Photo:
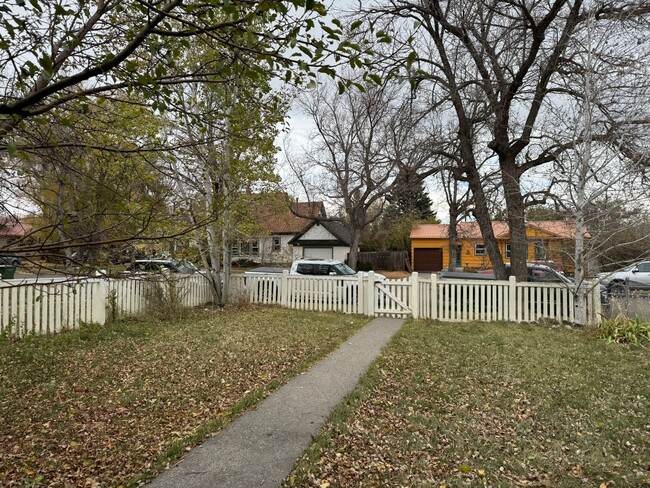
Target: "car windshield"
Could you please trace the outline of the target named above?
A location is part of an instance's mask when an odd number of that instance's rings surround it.
[[[355,275],[356,273],[353,269],[346,265],[347,264],[339,263],[341,264],[336,264],[332,266],[332,268],[337,274],[338,275]]]

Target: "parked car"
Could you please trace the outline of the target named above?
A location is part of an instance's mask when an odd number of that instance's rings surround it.
[[[341,261],[333,259],[303,258],[294,261],[289,269],[276,267],[261,267],[252,269],[243,273],[248,276],[260,276],[278,274],[288,271],[291,276],[311,276],[315,278],[350,277],[361,275],[368,277],[368,272],[356,271]],[[297,291],[300,300],[328,300],[337,295],[339,287],[347,303],[354,303],[357,299],[357,284],[352,280],[335,280],[336,286],[328,291],[323,291],[319,296],[319,292],[309,291]],[[258,286],[263,293],[270,296],[275,300],[279,297],[279,288],[273,283],[264,284],[260,282]],[[384,281],[387,277],[375,272],[374,277],[375,283]]]
[[[364,276],[368,276],[368,272],[358,272],[354,270],[346,264],[339,260],[331,259],[307,258],[294,260],[290,268],[272,267],[258,267],[245,272],[246,275],[259,275],[281,273],[286,270],[292,275],[315,276],[354,276],[360,273]],[[387,278],[379,273],[375,273],[375,282],[383,281]]]
[[[531,263],[527,263],[528,279],[529,282],[537,282],[573,284],[576,282],[573,279],[565,276],[552,267],[545,264]],[[462,276],[457,276],[461,279],[472,279],[471,275],[481,275],[480,279],[485,279],[484,276],[494,276],[494,269],[488,269],[486,270],[482,270],[477,273],[462,273]],[[510,264],[506,263],[506,274],[510,277]],[[445,276],[450,272],[442,272],[444,273],[440,276],[448,278],[452,276]]]
[[[599,273],[598,278],[601,284],[606,288],[610,295],[619,295],[625,293],[626,290],[650,290],[650,261],[641,261],[628,266],[618,271],[611,273]]]
[[[11,253],[0,253],[0,265],[9,266],[16,266],[20,265],[22,261],[21,257],[15,254]]]
[[[528,282],[539,283],[560,283],[569,286],[575,286],[575,280],[558,272],[546,265],[541,264],[527,263],[528,278]],[[440,279],[490,280],[494,280],[494,270],[484,270],[477,273],[459,272],[443,272],[439,273]],[[599,285],[599,291],[601,306],[606,310],[610,303],[607,290],[601,282]],[[506,263],[506,273],[510,277],[510,265]]]
[[[141,259],[135,261],[129,265],[124,273],[128,275],[139,275],[151,273],[172,273],[191,274],[197,272],[199,268],[187,261],[181,261],[169,259]]]
[[[565,273],[564,272],[561,266],[553,261],[548,260],[541,260],[537,261],[533,261],[529,264],[539,265],[543,265],[547,266],[552,269],[558,273],[563,275]]]

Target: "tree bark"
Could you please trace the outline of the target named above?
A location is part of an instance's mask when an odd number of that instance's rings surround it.
[[[520,185],[519,173],[514,156],[509,155],[504,157],[500,157],[500,162],[506,207],[508,216],[508,221],[511,247],[510,268],[510,274],[515,276],[518,281],[527,281],[528,240],[526,234],[525,207]]]
[[[481,231],[486,251],[491,262],[497,280],[506,280],[507,276],[502,256],[498,246],[492,225],[492,220],[489,214],[487,200],[479,173],[474,166],[468,173],[468,183],[473,196],[474,204],[474,215]]]

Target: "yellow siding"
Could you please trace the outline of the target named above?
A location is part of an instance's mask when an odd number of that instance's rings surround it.
[[[526,235],[529,240],[528,251],[528,261],[535,261],[535,242],[543,241],[547,248],[547,259],[560,263],[566,272],[573,272],[570,256],[571,252],[567,252],[567,247],[572,244],[572,240],[562,240],[553,235],[536,228],[526,228]],[[465,239],[459,238],[458,243],[462,248],[461,266],[465,268],[482,269],[493,267],[488,256],[475,256],[475,244],[483,244],[483,239]],[[412,266],[415,248],[439,248],[443,250],[443,268],[447,268],[449,259],[449,239],[413,239],[411,246]],[[506,263],[510,262],[510,258],[506,258],[506,244],[510,243],[509,239],[501,239],[497,241],[499,249]]]
[[[461,267],[471,269],[484,269],[493,267],[488,256],[476,256],[475,251],[475,244],[483,244],[483,240],[463,239],[459,239],[458,243],[462,248]],[[411,245],[412,266],[414,266],[414,252],[416,248],[440,248],[443,252],[443,268],[447,268],[449,260],[449,244],[448,239],[413,239]],[[545,240],[547,244],[547,255],[549,259],[562,264],[563,268],[567,271],[572,271],[572,266],[563,259],[560,251],[563,245],[563,241],[553,240]],[[510,242],[507,240],[498,240],[498,246],[505,263],[509,263],[510,259],[506,257],[506,245]],[[535,250],[534,245],[531,241],[528,246],[528,261],[535,261]],[[543,240],[541,232],[536,235],[537,239]]]

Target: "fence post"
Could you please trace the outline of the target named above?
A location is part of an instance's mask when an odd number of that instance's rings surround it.
[[[363,273],[357,273],[358,284],[357,291],[356,310],[353,311],[358,314],[364,314],[365,308],[365,299],[366,293],[364,293],[364,277]]]
[[[107,307],[109,307],[108,298],[108,284],[106,279],[99,279],[96,283],[92,283],[92,297],[90,307],[91,305],[91,322],[101,325],[106,325]]]
[[[367,293],[366,316],[374,316],[375,312],[375,275],[373,271],[369,271],[367,277]]]
[[[419,319],[419,283],[418,272],[413,272],[411,276],[411,305],[412,315],[414,319]]]
[[[431,295],[430,293],[431,299],[430,301],[431,305],[431,320],[438,320],[438,292],[437,275],[434,271],[431,275]]]
[[[509,294],[508,317],[508,321],[513,321],[520,322],[519,318],[516,313],[516,286],[517,282],[515,276],[509,276]]]
[[[281,279],[280,292],[280,304],[283,308],[288,306],[288,270],[283,270]]]
[[[596,281],[596,285],[592,289],[592,306],[590,307],[593,311],[593,325],[598,328],[602,322],[602,306],[600,298],[600,285],[598,281]]]

